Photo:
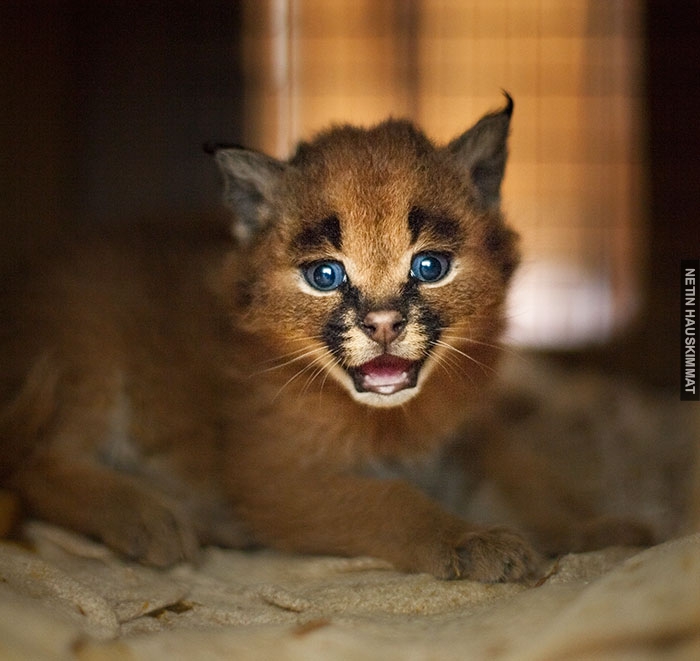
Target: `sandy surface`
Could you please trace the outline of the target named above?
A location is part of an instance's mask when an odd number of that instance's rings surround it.
[[[103,546],[47,524],[29,523],[26,530],[32,550],[0,542],[0,659],[281,659],[371,659],[700,659],[700,535],[684,537],[646,550],[611,548],[593,553],[564,556],[552,564],[547,576],[536,586],[439,581],[427,575],[405,575],[374,559],[289,556],[268,551],[250,552],[207,549],[200,567],[181,565],[163,572],[120,560]]]

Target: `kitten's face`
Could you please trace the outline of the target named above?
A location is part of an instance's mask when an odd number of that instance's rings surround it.
[[[501,308],[508,279],[516,261],[513,236],[504,226],[495,204],[486,204],[450,149],[437,149],[406,122],[389,122],[370,130],[336,129],[301,147],[294,158],[280,170],[272,203],[266,211],[270,218],[244,250],[246,267],[239,285],[245,293],[244,322],[280,353],[272,358],[294,370],[301,382],[321,388],[329,377],[339,382],[356,401],[375,407],[397,406],[416,396],[437,369],[448,379],[470,377],[462,372],[465,354],[482,343],[492,343],[501,325]]]

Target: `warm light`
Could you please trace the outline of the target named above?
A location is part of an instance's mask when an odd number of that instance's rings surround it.
[[[568,347],[606,340],[629,321],[637,307],[640,245],[644,229],[643,167],[641,124],[641,1],[602,2],[595,0],[368,0],[250,0],[245,3],[247,91],[247,132],[252,146],[286,157],[296,141],[333,122],[373,123],[391,115],[412,117],[437,141],[447,141],[472,124],[481,114],[502,104],[500,89],[509,90],[516,102],[511,145],[511,158],[504,186],[504,206],[512,223],[523,235],[524,265],[514,285],[511,301],[509,337],[518,344]]]

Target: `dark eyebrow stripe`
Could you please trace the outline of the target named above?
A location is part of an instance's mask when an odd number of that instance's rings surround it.
[[[414,207],[409,211],[408,218],[408,226],[411,236],[411,243],[415,244],[421,234],[426,233],[436,239],[451,243],[459,242],[462,238],[462,230],[459,224],[454,220],[442,214],[429,212],[419,207]]]
[[[310,251],[321,248],[329,242],[337,251],[342,249],[342,233],[339,219],[334,214],[314,223],[304,229],[294,238],[293,243],[294,247],[302,252]]]
[[[408,225],[411,236],[411,244],[415,244],[427,220],[427,215],[425,211],[416,207],[410,209],[408,216]]]

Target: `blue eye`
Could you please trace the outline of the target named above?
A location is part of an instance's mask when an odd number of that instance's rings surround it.
[[[439,281],[446,276],[450,268],[450,260],[448,256],[438,253],[426,252],[415,255],[412,261],[411,268],[411,276],[422,282],[430,283]]]
[[[346,279],[345,269],[341,263],[336,261],[320,261],[303,268],[303,274],[306,280],[311,286],[320,291],[332,291],[340,287]]]

